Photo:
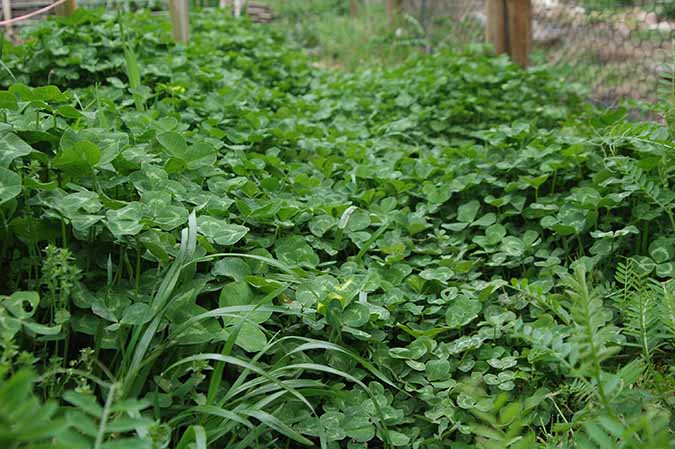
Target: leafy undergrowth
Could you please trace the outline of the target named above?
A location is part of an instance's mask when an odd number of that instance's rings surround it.
[[[284,448],[310,446],[333,448],[673,448],[675,293],[671,281],[675,267],[672,131],[657,125],[624,123],[622,113],[589,110],[548,71],[523,72],[504,58],[450,53],[421,57],[397,68],[335,73],[312,70],[310,61],[269,31],[210,11],[193,16],[193,40],[187,48],[171,44],[167,18],[144,13],[116,18],[79,10],[72,18],[46,20],[17,47],[4,46],[0,101],[0,233],[0,335],[0,445],[4,448]]]

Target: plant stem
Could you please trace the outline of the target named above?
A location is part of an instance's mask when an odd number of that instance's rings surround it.
[[[583,241],[582,243],[581,237],[579,233],[576,234],[576,235],[579,246],[579,253],[582,257],[583,256],[585,255]]]
[[[108,418],[112,404],[114,396],[115,388],[115,384],[111,385],[111,386],[107,396],[102,415],[100,419],[99,426],[95,442],[94,449],[100,449],[102,445]]]
[[[136,256],[135,279],[135,299],[138,300],[138,296],[140,284],[141,266],[141,256],[140,243],[137,238],[136,241],[137,249]]]
[[[67,248],[68,246],[66,225],[64,220],[62,216],[61,221],[61,230],[62,246],[63,248]]]

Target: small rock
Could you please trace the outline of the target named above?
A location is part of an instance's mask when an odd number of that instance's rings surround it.
[[[535,0],[534,5],[535,3],[535,7],[540,6],[545,8],[560,7],[560,1],[558,0]]]
[[[573,6],[569,8],[569,10],[570,14],[574,16],[584,15],[585,13],[585,8],[581,6]]]
[[[641,20],[648,26],[656,25],[658,22],[658,18],[655,12],[652,11],[645,14],[644,15],[644,19]]]
[[[673,28],[673,24],[672,24],[669,22],[664,21],[659,23],[657,29],[662,32],[667,33],[669,33]]]
[[[620,22],[616,24],[616,30],[620,35],[625,37],[629,36],[631,32],[631,28],[627,23],[623,22]]]

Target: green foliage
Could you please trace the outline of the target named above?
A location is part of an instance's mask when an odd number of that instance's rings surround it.
[[[524,71],[505,59],[478,51],[415,57],[400,66],[341,72],[313,69],[311,61],[270,30],[211,11],[192,15],[193,41],[187,46],[172,43],[167,18],[143,13],[114,17],[80,10],[73,17],[47,20],[25,35],[23,46],[5,46],[0,103],[0,233],[0,373],[10,381],[8,392],[60,426],[25,444],[62,444],[66,447],[315,447],[512,448],[673,447],[673,373],[670,363],[675,345],[672,128],[627,122],[624,111],[598,111],[586,106],[547,70]],[[26,368],[39,372],[34,401]]]
[[[318,59],[321,65],[352,70],[367,65],[399,63],[423,51],[428,46],[429,41],[423,28],[412,16],[406,16],[397,25],[397,30],[393,29],[385,9],[385,2],[357,1],[357,16],[350,16],[350,1],[334,0],[316,0],[312,1],[296,0],[283,1],[277,0],[266,1],[279,14],[279,20],[272,25],[296,44],[303,47]]]
[[[59,443],[54,444],[54,437],[60,433],[66,426],[65,420],[54,416],[58,410],[58,406],[53,401],[42,405],[32,391],[32,384],[35,379],[34,374],[28,370],[21,370],[7,378],[0,379],[0,443],[3,448],[14,449],[63,448],[68,447]]]
[[[585,268],[583,264],[577,264],[574,269],[574,274],[565,276],[563,281],[568,290],[566,292],[571,302],[569,309],[571,319],[574,325],[569,339],[572,349],[569,354],[570,365],[574,376],[579,379],[592,381],[597,389],[599,399],[603,406],[609,408],[609,394],[605,382],[603,364],[614,356],[620,349],[613,341],[618,335],[618,329],[608,324],[612,318],[611,312],[604,308],[599,288],[593,289],[588,284]]]
[[[624,320],[624,328],[623,333],[633,341],[625,343],[634,345],[640,349],[643,357],[647,362],[651,361],[654,355],[654,351],[658,350],[662,343],[663,334],[658,301],[659,285],[649,285],[647,273],[640,269],[636,261],[632,259],[627,259],[626,263],[618,263],[617,268],[616,279],[620,286],[619,294],[617,298],[617,306]]]

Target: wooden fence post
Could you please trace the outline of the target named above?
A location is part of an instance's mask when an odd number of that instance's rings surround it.
[[[529,56],[531,51],[532,33],[532,7],[531,0],[508,0],[507,9],[508,13],[509,53],[513,60],[526,69],[529,64]]]
[[[233,4],[234,14],[235,17],[240,17],[244,6],[244,1],[242,0],[233,0]]]
[[[188,4],[188,0],[169,0],[171,20],[172,22],[172,32],[174,40],[185,43],[189,42],[189,27]]]
[[[532,39],[532,7],[531,0],[486,0],[486,40],[493,45],[497,54],[508,53],[515,62],[525,68],[528,66]]]
[[[387,0],[386,5],[387,13],[390,25],[393,28],[397,26],[402,10],[402,0]]]
[[[12,14],[11,1],[9,0],[2,0],[3,19],[4,21],[8,21],[12,19]],[[7,35],[11,37],[13,34],[13,28],[11,24],[10,24],[6,26]]]
[[[350,0],[350,14],[353,18],[357,16],[358,14],[358,0]]]
[[[68,16],[72,15],[77,8],[76,0],[66,0],[65,2],[55,8],[56,15],[61,16]]]
[[[506,29],[506,23],[505,19],[506,15],[506,0],[486,0],[486,39],[488,43],[492,44],[497,54],[502,54],[508,52],[508,39]]]

